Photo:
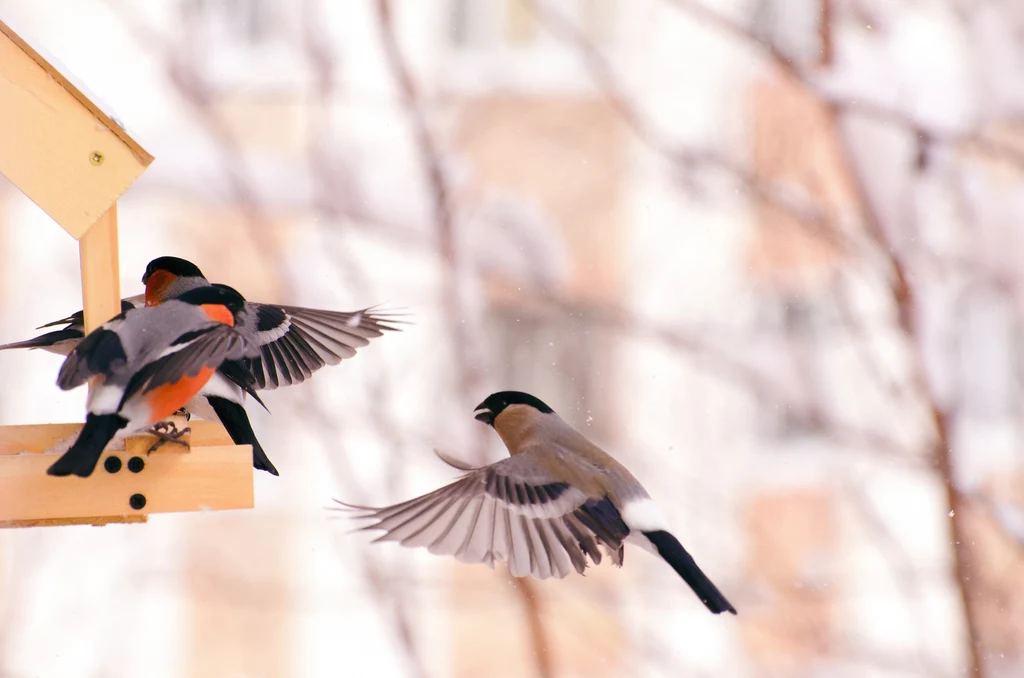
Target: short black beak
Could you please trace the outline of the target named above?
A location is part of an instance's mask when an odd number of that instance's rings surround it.
[[[485,409],[475,414],[475,419],[488,425],[493,427],[495,418],[494,414],[488,409]]]

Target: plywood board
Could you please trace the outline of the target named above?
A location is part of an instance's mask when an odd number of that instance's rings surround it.
[[[0,171],[76,239],[82,237],[93,224],[142,173],[154,159],[116,123],[62,74],[4,23],[0,22],[0,120]]]
[[[56,423],[54,424],[37,424],[0,426],[0,455],[16,455],[24,452],[33,453],[41,453],[53,448],[60,442],[76,434],[82,427],[83,423]],[[219,422],[194,419],[187,424],[192,432],[185,437],[195,447],[212,446],[225,446],[233,444],[229,435]],[[141,435],[129,438],[126,443],[128,451],[135,454],[143,453],[157,440],[154,436]],[[182,446],[165,446],[165,451],[184,450]]]
[[[177,445],[165,445],[151,455],[145,452],[155,439],[145,436],[129,439],[122,449],[117,443],[106,450],[90,478],[47,476],[46,469],[57,459],[57,451],[46,452],[62,441],[77,434],[80,424],[59,424],[0,427],[0,522],[5,526],[118,522],[138,522],[150,513],[247,508],[254,506],[251,446],[234,446],[220,424],[196,420],[191,451]],[[132,507],[132,497],[140,495],[146,499],[143,507]],[[106,460],[114,456],[119,463],[113,464],[108,471]],[[141,461],[143,467],[135,473],[130,468]],[[207,444],[226,440],[228,444]]]

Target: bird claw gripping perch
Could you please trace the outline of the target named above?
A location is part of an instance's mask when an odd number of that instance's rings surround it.
[[[158,438],[157,442],[152,445],[147,451],[147,456],[164,445],[164,444],[171,443],[183,445],[186,449],[190,449],[190,443],[186,440],[181,440],[184,435],[190,433],[190,427],[179,429],[173,421],[166,420],[155,423],[148,433]]]

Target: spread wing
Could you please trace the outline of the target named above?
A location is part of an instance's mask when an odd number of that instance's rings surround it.
[[[353,312],[337,312],[287,306],[249,303],[252,309],[245,321],[246,330],[255,329],[259,348],[258,355],[245,361],[255,377],[257,389],[269,389],[300,383],[326,365],[333,365],[356,354],[357,349],[367,345],[371,339],[382,336],[385,331],[398,331],[402,315],[369,309]]]
[[[125,388],[122,403],[137,393],[145,394],[165,385],[176,384],[183,378],[195,377],[205,368],[217,368],[226,361],[239,359],[250,348],[245,338],[233,327],[219,323],[211,323],[205,327],[187,333],[178,338],[163,355],[144,366],[132,376]]]
[[[592,499],[572,485],[553,477],[537,464],[528,452],[477,470],[438,490],[405,502],[384,508],[350,507],[361,511],[361,517],[375,521],[361,529],[385,531],[376,541],[397,541],[406,546],[425,547],[434,554],[453,555],[463,562],[493,565],[495,561],[507,562],[511,575],[518,577],[532,575],[541,579],[550,577],[563,578],[573,570],[582,573],[587,566],[587,555],[597,565],[601,560],[600,545],[610,550],[614,562],[621,564],[622,541],[630,531],[607,498]]]
[[[228,360],[221,364],[218,370],[227,380],[241,388],[247,395],[269,412],[269,410],[256,391],[257,385],[255,378],[250,369],[248,361],[242,360]]]

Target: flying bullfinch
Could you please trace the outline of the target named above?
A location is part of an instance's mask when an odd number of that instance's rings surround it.
[[[532,395],[515,391],[493,393],[476,408],[476,419],[494,428],[512,456],[501,461],[476,469],[445,460],[467,474],[445,487],[409,501],[382,508],[341,505],[361,512],[361,517],[375,521],[361,529],[385,531],[376,541],[397,541],[406,546],[423,547],[438,555],[452,555],[466,563],[506,562],[513,577],[563,578],[574,570],[583,574],[589,559],[599,565],[604,547],[616,565],[622,565],[624,542],[628,540],[667,560],[712,613],[736,612],[733,606],[707,577],[676,538],[668,531],[667,522],[642,486],[627,469],[558,416],[548,405]]]
[[[192,290],[155,308],[135,308],[126,311],[102,325],[79,342],[69,353],[59,372],[57,383],[62,390],[69,390],[91,381],[86,421],[76,441],[46,472],[55,476],[77,475],[85,478],[92,473],[106,445],[117,435],[127,435],[148,429],[173,414],[201,390],[224,361],[240,359],[250,349],[248,341],[234,326],[245,300],[231,287],[214,285]]]

